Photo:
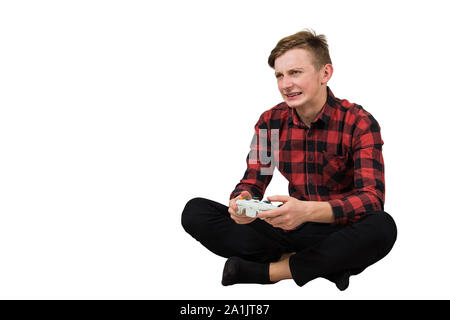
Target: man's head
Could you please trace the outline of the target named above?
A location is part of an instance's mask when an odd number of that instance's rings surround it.
[[[331,77],[333,70],[328,50],[328,46],[324,35],[317,35],[311,31],[302,31],[292,35],[281,39],[271,53],[268,60],[269,65],[274,68],[278,83],[278,87],[285,101],[290,107],[315,106],[321,102],[326,91],[327,82]]]
[[[280,40],[272,51],[268,59],[268,63],[270,67],[275,68],[275,60],[289,50],[299,48],[307,50],[313,56],[313,63],[317,71],[326,64],[332,64],[328,49],[327,41],[325,35],[316,35],[314,31],[305,30],[286,37]]]

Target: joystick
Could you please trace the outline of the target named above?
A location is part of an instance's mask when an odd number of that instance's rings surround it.
[[[249,217],[256,217],[259,212],[270,210],[277,208],[278,207],[274,206],[269,200],[260,201],[256,198],[254,198],[250,200],[248,199],[239,199],[235,202],[238,208],[237,214],[243,214],[245,211],[245,215]]]

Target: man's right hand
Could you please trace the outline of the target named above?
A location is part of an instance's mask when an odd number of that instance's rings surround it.
[[[237,199],[252,199],[252,197],[250,193],[246,191],[242,191],[238,196],[234,198],[229,201],[229,206],[228,211],[230,214],[231,219],[232,219],[238,224],[247,224],[252,222],[257,218],[255,217],[248,217],[244,214],[246,213],[239,214],[237,213],[238,209],[236,203]]]

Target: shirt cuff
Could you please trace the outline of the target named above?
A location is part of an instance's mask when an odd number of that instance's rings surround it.
[[[344,225],[348,224],[348,220],[349,216],[354,216],[353,212],[355,211],[349,201],[340,200],[338,199],[334,199],[336,200],[332,200],[328,201],[331,205],[334,217],[334,221],[333,224],[336,225]]]

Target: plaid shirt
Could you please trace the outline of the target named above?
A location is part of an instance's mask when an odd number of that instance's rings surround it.
[[[303,201],[328,201],[332,207],[334,218],[334,224],[350,224],[357,220],[367,211],[383,210],[385,186],[384,181],[384,163],[382,153],[383,142],[378,124],[374,117],[360,106],[335,97],[328,87],[328,95],[326,103],[309,128],[301,120],[295,110],[283,102],[263,113],[255,126],[255,134],[247,160],[247,169],[243,177],[230,195],[230,199],[236,197],[240,192],[245,190],[261,200],[267,187],[271,180],[274,167],[289,181],[289,195]]]

